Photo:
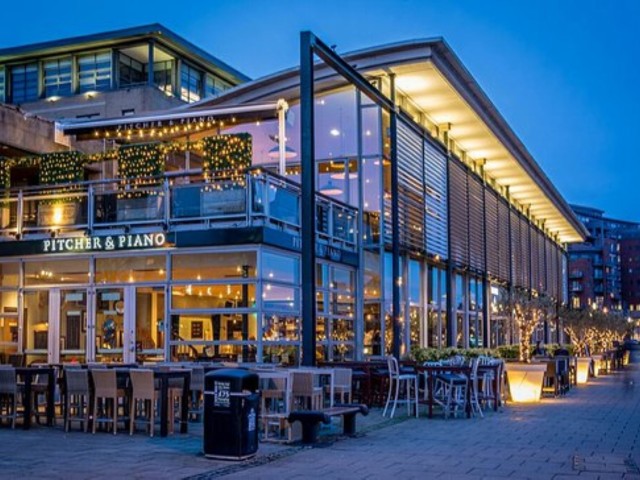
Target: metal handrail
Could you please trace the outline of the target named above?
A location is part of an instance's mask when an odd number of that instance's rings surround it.
[[[132,227],[159,224],[168,229],[173,225],[198,222],[204,223],[233,221],[235,225],[249,225],[268,224],[292,231],[300,232],[301,222],[300,198],[301,186],[287,178],[265,170],[257,168],[249,170],[239,178],[227,174],[206,183],[201,170],[170,172],[164,175],[136,179],[143,182],[123,190],[123,181],[117,178],[78,182],[73,184],[30,186],[0,190],[0,197],[5,196],[0,208],[16,209],[10,216],[10,224],[0,227],[0,239],[9,235],[21,236],[25,233],[45,232],[49,230],[68,231],[120,227]],[[327,209],[328,231],[318,231],[319,235],[326,241],[349,248],[355,248],[357,210],[350,205],[322,194],[317,193],[318,205]],[[39,217],[41,202],[67,204],[71,197],[77,202],[76,220],[62,225],[43,223]],[[145,194],[151,191],[155,194],[146,198],[156,198],[155,202],[138,200],[140,204],[147,205],[147,212],[143,210],[139,217],[131,218],[125,216],[126,208],[119,203],[128,201],[123,195],[141,193]],[[195,201],[192,196],[190,206],[194,213],[176,214],[176,192],[190,188],[200,190]],[[240,208],[224,212],[225,200],[215,197],[234,197],[233,193],[241,190],[242,194],[228,200],[230,205],[235,205]],[[28,223],[24,217],[25,205],[32,206],[28,211],[36,214],[36,225]],[[281,197],[278,205],[278,192],[288,192],[289,196]],[[215,209],[207,214],[204,210],[205,206]],[[132,200],[129,206],[130,210],[136,210],[132,206],[137,200]],[[207,195],[213,198],[207,203]],[[339,218],[340,228],[335,226]]]

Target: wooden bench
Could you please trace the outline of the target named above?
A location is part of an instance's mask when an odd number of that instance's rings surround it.
[[[341,416],[343,419],[343,434],[349,436],[355,435],[356,431],[356,415],[359,413],[365,416],[368,415],[368,406],[361,404],[344,404],[320,410],[298,411],[291,412],[288,417],[288,422],[292,423],[299,421],[302,427],[302,443],[308,445],[316,443],[319,429],[320,423],[329,424],[331,421],[331,417],[337,417]]]

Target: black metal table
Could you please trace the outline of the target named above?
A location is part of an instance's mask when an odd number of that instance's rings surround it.
[[[159,379],[160,383],[160,421],[161,425],[160,430],[160,436],[165,438],[168,434],[168,412],[170,407],[169,396],[169,379],[183,379],[182,392],[180,428],[180,433],[188,433],[188,414],[191,370],[185,369],[173,369],[171,370],[154,370],[154,378]]]
[[[39,375],[47,375],[47,405],[46,409],[47,425],[53,426],[55,421],[54,401],[55,387],[55,369],[52,367],[19,367],[15,369],[17,374],[24,380],[24,394],[23,425],[23,429],[28,430],[31,426],[32,404],[33,393],[32,390],[34,376]]]

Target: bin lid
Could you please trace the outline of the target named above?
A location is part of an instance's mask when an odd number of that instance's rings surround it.
[[[243,369],[221,369],[207,373],[205,376],[209,378],[222,379],[246,379],[255,377],[259,377],[256,373]]]
[[[256,373],[241,369],[222,369],[220,370],[210,372],[205,375],[205,390],[208,391],[213,388],[215,384],[219,382],[223,383],[227,383],[232,392],[239,392],[244,390],[255,391],[259,388],[259,377]]]

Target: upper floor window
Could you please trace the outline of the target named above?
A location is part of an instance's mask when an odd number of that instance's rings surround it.
[[[119,86],[122,87],[142,84],[146,82],[146,72],[145,65],[129,56],[122,53],[119,53]]]
[[[202,95],[202,79],[203,75],[202,72],[182,62],[181,69],[181,94],[180,96],[183,101],[190,103],[200,100]]]
[[[15,66],[11,68],[11,83],[12,101],[14,104],[18,104],[30,101],[37,100],[39,96],[38,85],[38,63],[37,62]]]
[[[5,68],[1,66],[0,67],[0,103],[2,103],[6,101],[5,92],[5,87],[6,83],[5,76]]]
[[[72,84],[71,80],[72,70],[72,63],[71,58],[63,58],[61,59],[48,60],[43,63],[44,71],[44,93],[45,97],[60,96],[66,96],[71,94],[72,90]]]
[[[167,93],[173,93],[173,83],[172,79],[173,75],[173,61],[169,60],[167,61],[160,61],[154,63],[154,84],[161,90]]]
[[[228,89],[231,88],[231,84],[213,75],[207,74],[205,84],[205,97],[211,97],[216,96]]]
[[[111,52],[100,53],[84,55],[78,57],[78,78],[79,92],[83,92],[103,90],[108,90],[111,86]]]

